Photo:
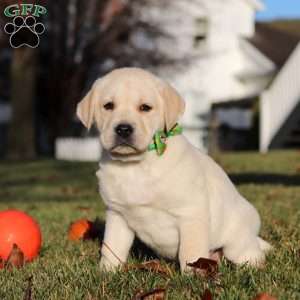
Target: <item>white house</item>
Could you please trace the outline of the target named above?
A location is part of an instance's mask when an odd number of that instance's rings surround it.
[[[270,86],[263,92],[260,103],[260,151],[265,152],[273,148],[279,148],[285,145],[289,146],[300,145],[300,41]]]
[[[157,47],[169,57],[179,63],[153,69],[155,73],[168,80],[176,87],[186,100],[186,112],[182,120],[186,134],[193,144],[200,148],[205,149],[205,138],[209,112],[212,103],[237,99],[247,98],[260,94],[269,82],[275,70],[275,64],[256,49],[247,39],[254,35],[255,15],[256,11],[263,8],[262,3],[256,0],[179,0],[175,1],[162,1],[160,5],[157,3],[146,11],[141,9],[141,16],[144,21],[160,27],[167,35],[157,39],[145,41],[145,34],[138,31],[133,39],[138,46]]]
[[[282,57],[272,57],[271,52],[288,44],[289,40],[283,40],[276,44],[266,39],[266,36],[255,33],[255,12],[263,8],[262,2],[258,0],[175,0],[169,1],[159,0],[153,1],[153,6],[148,6],[146,10],[142,5],[136,8],[142,21],[160,29],[165,34],[156,36],[140,28],[131,34],[130,41],[137,49],[151,49],[165,54],[170,60],[170,64],[152,67],[153,72],[171,82],[185,99],[186,103],[186,113],[181,121],[187,136],[194,145],[203,150],[207,150],[206,142],[210,115],[212,105],[218,104],[231,105],[225,109],[218,108],[217,115],[218,119],[232,128],[243,129],[250,128],[253,118],[253,111],[249,109],[238,109],[234,107],[238,103],[244,103],[261,95],[260,134],[260,148],[263,152],[275,145],[279,145],[282,140],[277,136],[281,128],[286,123],[289,116],[299,105],[300,94],[299,71],[299,49],[291,56],[292,62],[287,63],[287,67],[283,64],[290,55],[295,44],[295,39]],[[74,159],[88,159],[92,157],[89,150],[81,140],[74,140],[73,144],[77,147],[70,147],[60,153],[57,146],[57,157],[65,158],[69,156],[70,149],[75,149]],[[271,86],[269,86],[281,67],[280,73]],[[289,124],[288,129],[283,130],[283,136],[292,128]],[[281,35],[276,32],[272,32],[273,38]],[[277,92],[284,101],[276,97]],[[266,50],[260,43],[267,45]]]

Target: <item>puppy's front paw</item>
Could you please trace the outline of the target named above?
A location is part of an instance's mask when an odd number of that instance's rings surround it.
[[[194,274],[194,268],[187,265],[185,267],[181,267],[181,274],[185,274],[190,275]]]
[[[118,269],[119,265],[116,265],[110,262],[106,257],[102,256],[100,260],[100,269],[106,272],[114,272]]]

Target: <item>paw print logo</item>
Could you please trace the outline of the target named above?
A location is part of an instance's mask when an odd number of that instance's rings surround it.
[[[13,48],[19,48],[23,46],[27,46],[31,48],[36,48],[39,44],[40,40],[39,36],[45,31],[45,26],[41,23],[36,21],[35,17],[31,16],[24,18],[21,16],[16,16],[11,23],[7,23],[4,28],[5,33],[11,35],[9,40],[10,44]]]

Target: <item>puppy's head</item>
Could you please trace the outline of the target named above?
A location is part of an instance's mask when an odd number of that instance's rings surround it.
[[[183,113],[185,105],[183,100],[175,90],[168,84],[146,71],[136,68],[121,68],[113,71],[95,82],[91,89],[77,106],[77,115],[83,124],[89,129],[94,122],[95,122],[100,132],[100,137],[103,148],[109,152],[113,159],[139,159],[152,141],[154,133],[158,130],[171,129]]]

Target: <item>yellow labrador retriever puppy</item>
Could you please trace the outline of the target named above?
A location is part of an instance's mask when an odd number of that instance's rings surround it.
[[[260,218],[255,208],[240,195],[222,169],[209,157],[192,146],[180,132],[177,121],[184,111],[185,105],[179,94],[168,84],[146,71],[136,68],[121,68],[113,71],[95,82],[91,89],[77,107],[77,116],[88,129],[95,122],[100,132],[100,139],[104,150],[100,162],[100,168],[97,174],[100,186],[100,192],[106,205],[106,223],[104,241],[101,251],[101,266],[109,271],[126,261],[135,235],[162,256],[179,259],[181,270],[187,270],[187,263],[196,261],[200,257],[208,258],[211,250],[222,248],[226,258],[237,264],[248,263],[254,266],[263,263],[266,251],[270,248],[269,244],[259,237]]]

